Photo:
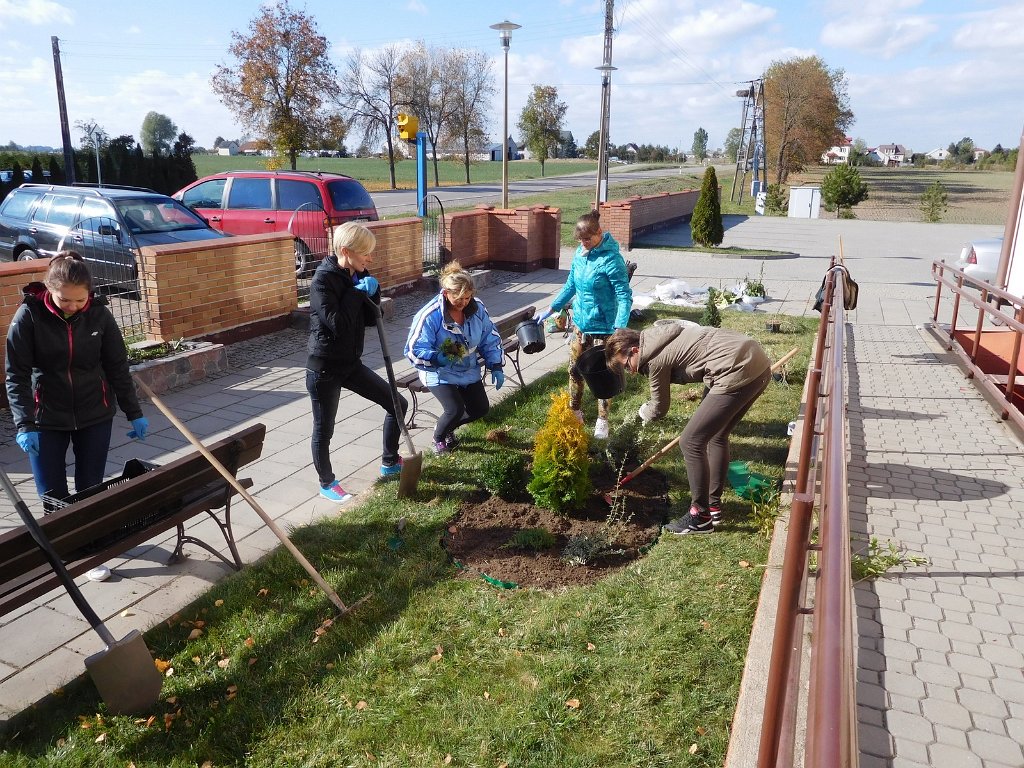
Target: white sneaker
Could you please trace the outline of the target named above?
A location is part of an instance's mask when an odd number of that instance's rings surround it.
[[[582,425],[583,422],[584,424],[584,415],[582,411],[583,410],[574,410],[573,413]]]
[[[595,423],[594,432],[594,437],[598,439],[607,439],[609,435],[609,427],[608,420],[603,418],[598,418]]]

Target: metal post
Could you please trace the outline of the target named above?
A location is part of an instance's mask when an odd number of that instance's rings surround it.
[[[611,72],[617,68],[608,64],[596,68],[602,72],[602,95],[599,137],[599,148],[596,197],[595,209],[599,209],[600,204],[607,201],[608,175],[608,155],[607,146],[609,142],[610,83]]]
[[[422,217],[426,217],[426,154],[425,150],[426,142],[426,133],[422,131],[416,132],[416,161],[417,183],[418,216]]]
[[[508,115],[508,60],[511,32],[522,26],[506,20],[497,24],[490,25],[491,28],[499,31],[501,43],[504,51],[504,94],[503,129],[501,142],[502,148],[502,209],[508,209],[508,156],[509,152]]]

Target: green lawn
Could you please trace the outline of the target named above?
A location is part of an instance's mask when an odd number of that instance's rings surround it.
[[[350,603],[369,592],[374,596],[354,612],[325,627],[333,607],[289,556],[279,551],[226,580],[145,637],[152,652],[172,666],[152,719],[109,716],[87,678],[24,717],[0,737],[5,766],[84,768],[243,766],[254,768],[435,765],[594,768],[613,766],[720,766],[723,762],[768,544],[750,516],[751,506],[730,492],[724,500],[730,523],[710,537],[662,537],[640,561],[592,586],[550,591],[497,589],[480,579],[460,579],[438,542],[461,501],[477,491],[480,462],[498,450],[529,452],[553,393],[565,387],[564,369],[519,390],[494,408],[485,421],[466,427],[461,449],[444,457],[427,457],[415,500],[396,500],[394,484],[379,487],[368,500],[342,515],[293,532],[296,544]],[[761,316],[725,312],[726,324],[747,331],[766,344],[774,360],[795,345],[802,350],[784,383],[773,383],[734,434],[734,459],[747,461],[758,471],[781,479],[787,449],[786,424],[797,415],[815,320],[794,318],[790,333],[766,334]],[[644,456],[676,435],[695,405],[678,386],[671,414],[642,434]],[[674,451],[652,470],[665,473],[672,487],[673,514],[682,514],[688,503],[681,455]],[[613,402],[613,428],[646,398],[646,381],[632,376],[627,391]],[[505,447],[485,439],[486,430],[506,425],[510,439]],[[695,318],[700,312],[659,306],[657,315]],[[396,520],[408,521],[398,538]]]
[[[333,172],[345,174],[357,179],[372,191],[390,189],[390,181],[387,160],[376,158],[301,158],[297,159],[297,170]],[[269,158],[244,156],[194,155],[193,158],[199,178],[226,170],[263,170]],[[597,165],[595,160],[547,160],[544,166],[544,176],[551,176],[595,171]],[[471,183],[501,182],[502,174],[500,162],[473,162],[470,168]],[[442,186],[465,184],[465,169],[462,162],[438,161],[438,174]],[[521,160],[509,162],[509,180],[515,181],[542,177],[540,163],[533,161]],[[414,189],[416,185],[416,169],[414,159],[396,161],[396,183],[398,188]],[[433,186],[434,174],[433,163],[427,162],[428,183]]]

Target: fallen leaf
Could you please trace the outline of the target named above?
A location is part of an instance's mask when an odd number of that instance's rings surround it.
[[[106,733],[100,733],[96,738],[94,743],[101,743],[105,742],[107,737]]]
[[[170,677],[174,675],[174,668],[172,667],[168,667],[164,674],[165,674],[166,677]]]
[[[355,706],[357,710],[361,711],[367,708],[368,704],[365,700],[359,700]]]
[[[262,588],[258,591],[257,595],[263,597],[261,596],[266,596],[269,594],[269,590],[266,588]]]
[[[120,614],[121,617],[128,617],[133,616],[136,614],[134,612],[129,609],[124,609]]]
[[[151,715],[145,720],[145,725],[147,728],[152,726],[156,719],[156,715]]]
[[[701,620],[700,623],[702,629],[706,630],[710,630],[711,626],[710,622],[706,620]]]
[[[223,599],[219,599],[215,601],[215,607],[221,607],[225,604]]]
[[[750,563],[748,561],[743,560],[739,561],[739,563],[740,568],[748,568],[750,567]]]
[[[175,715],[167,712],[164,716],[164,721],[165,731],[169,731],[174,719],[175,719]]]
[[[435,662],[441,660],[443,656],[443,649],[441,645],[437,645],[435,654],[431,656],[430,661]]]
[[[59,738],[56,743],[56,744],[59,748],[64,746],[66,742],[64,738]]]
[[[330,662],[325,665],[325,669],[331,670],[335,668],[335,664]]]
[[[689,747],[688,751],[691,755],[695,754],[698,750],[698,745],[695,743]]]
[[[457,532],[457,526],[452,526],[448,527],[448,532],[452,534],[458,533]]]
[[[503,627],[499,627],[498,632],[498,636],[500,637],[504,637],[506,636],[506,632],[504,628]]]
[[[248,666],[252,666],[257,662],[257,658],[255,657],[251,657],[248,661]]]
[[[210,760],[206,760],[201,764],[200,768],[213,768],[213,762]]]
[[[447,765],[451,764],[452,760],[452,756],[449,752],[444,759],[443,764]]]
[[[226,701],[230,701],[234,699],[236,697],[237,693],[236,691],[230,691],[226,694],[225,699]]]
[[[196,655],[197,656],[193,656],[191,660],[196,664],[198,665],[200,664],[202,660],[200,656]]]
[[[702,736],[706,734],[706,728],[702,726],[698,726],[696,729],[697,734]]]
[[[225,658],[217,661],[217,666],[222,669],[227,669],[230,664],[230,658]]]
[[[565,704],[568,707],[575,710],[580,708],[580,702],[578,698],[573,698],[566,701]]]
[[[588,651],[592,651],[596,650],[596,646],[592,643],[588,642],[586,646],[586,647]]]
[[[253,647],[255,643],[254,639],[250,636],[244,641],[244,645],[247,647],[251,648]]]
[[[227,687],[227,692],[230,693],[237,693],[237,685],[232,684]]]
[[[135,763],[131,761],[127,764],[126,768],[136,768]]]
[[[483,693],[483,697],[485,700],[489,700],[490,696],[489,692],[485,690]]]
[[[177,697],[175,696],[170,696],[165,699],[165,702],[174,707],[177,703]]]
[[[204,627],[206,622],[202,620],[197,620],[193,622],[193,625],[198,628],[202,628]]]
[[[203,632],[201,628],[194,628],[190,633],[187,639],[188,641],[194,640],[202,636]]]
[[[154,658],[154,663],[158,671],[163,672],[170,666],[170,662],[158,658]]]

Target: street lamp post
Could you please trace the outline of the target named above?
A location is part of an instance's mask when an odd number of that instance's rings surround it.
[[[102,188],[102,181],[99,148],[99,143],[102,136],[102,131],[100,131],[96,125],[90,130],[87,132],[93,144],[96,158],[97,172],[97,186]]]
[[[504,53],[504,99],[502,144],[502,209],[508,209],[508,156],[509,152],[508,137],[508,59],[511,32],[522,27],[506,20],[489,27],[499,31],[500,38]]]
[[[601,111],[599,133],[599,147],[596,196],[595,210],[599,209],[600,204],[607,201],[608,171],[608,157],[607,146],[609,138],[610,86],[611,72],[618,69],[608,63],[595,68],[602,73]]]

